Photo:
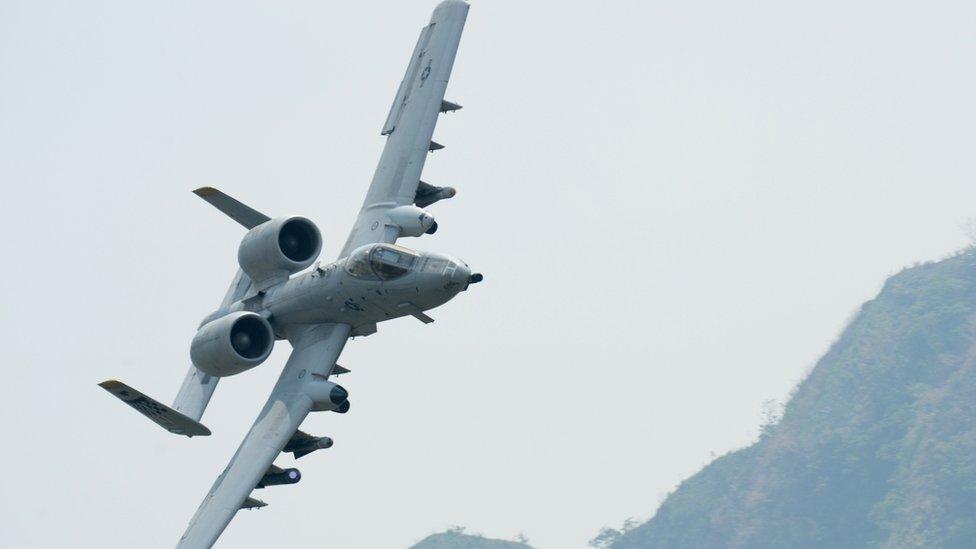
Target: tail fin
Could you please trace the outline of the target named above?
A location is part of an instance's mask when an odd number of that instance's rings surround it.
[[[103,388],[145,416],[171,433],[182,435],[189,437],[198,436],[208,436],[212,433],[208,428],[196,421],[147,396],[127,385],[117,380],[108,380],[98,384]]]
[[[220,378],[206,374],[198,370],[195,366],[191,365],[183,383],[172,405],[174,410],[196,421],[200,420],[214,392]]]

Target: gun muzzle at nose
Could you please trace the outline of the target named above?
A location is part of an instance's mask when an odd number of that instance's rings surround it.
[[[482,281],[484,277],[481,273],[472,273],[468,278],[468,282],[469,284],[473,284],[478,283]]]

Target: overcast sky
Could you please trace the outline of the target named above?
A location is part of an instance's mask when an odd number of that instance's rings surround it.
[[[539,548],[581,548],[603,526],[651,516],[661,497],[712,458],[756,439],[763,400],[785,399],[861,303],[874,296],[887,276],[918,260],[938,259],[967,243],[960,225],[976,214],[975,5],[971,2],[481,1],[473,3],[447,97],[465,108],[441,119],[434,138],[448,147],[428,159],[425,181],[458,187],[458,197],[434,206],[439,233],[403,244],[457,255],[485,274],[485,281],[431,314],[437,321],[426,326],[409,317],[380,325],[378,334],[350,342],[341,360],[353,407],[348,415],[312,414],[302,429],[335,438],[335,447],[301,459],[302,483],[258,492],[269,508],[239,513],[222,538],[221,547],[404,547],[451,524],[503,538],[524,531]],[[193,440],[168,435],[95,385],[114,376],[170,403],[189,365],[188,347],[199,320],[217,306],[234,272],[241,228],[189,192],[202,185],[213,185],[271,215],[303,214],[318,222],[325,239],[323,258],[334,258],[351,227],[383,145],[380,129],[420,29],[435,1],[143,2],[0,0],[0,170],[3,258],[0,316],[4,354],[0,546],[171,547],[258,413],[290,349],[281,342],[264,366],[222,382],[203,420],[215,434]]]

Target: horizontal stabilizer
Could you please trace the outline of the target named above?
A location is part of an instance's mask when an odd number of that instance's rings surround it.
[[[258,509],[267,506],[267,503],[252,497],[247,497],[241,505],[240,509]]]
[[[434,141],[430,141],[428,150],[432,152],[433,151],[439,150],[445,148],[445,146],[438,143]]]
[[[269,217],[255,210],[224,193],[212,187],[202,187],[192,191],[197,195],[236,221],[247,229],[251,229],[270,220]]]
[[[350,370],[338,364],[335,364],[332,370],[331,374],[336,376],[344,374],[350,373]]]
[[[115,380],[108,380],[98,384],[103,388],[169,432],[190,437],[197,436],[208,436],[212,433],[208,428],[196,421],[145,395],[122,382]]]

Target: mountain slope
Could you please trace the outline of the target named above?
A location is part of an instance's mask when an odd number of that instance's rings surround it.
[[[913,267],[890,278],[876,298],[867,303],[796,391],[778,424],[768,427],[755,445],[721,457],[681,484],[650,521],[624,534],[612,545],[616,549],[655,547],[920,547],[971,547],[976,539],[976,254],[971,250],[940,262]]]
[[[533,549],[528,545],[521,542],[491,539],[478,535],[465,534],[458,530],[451,530],[446,532],[430,535],[409,549]]]

